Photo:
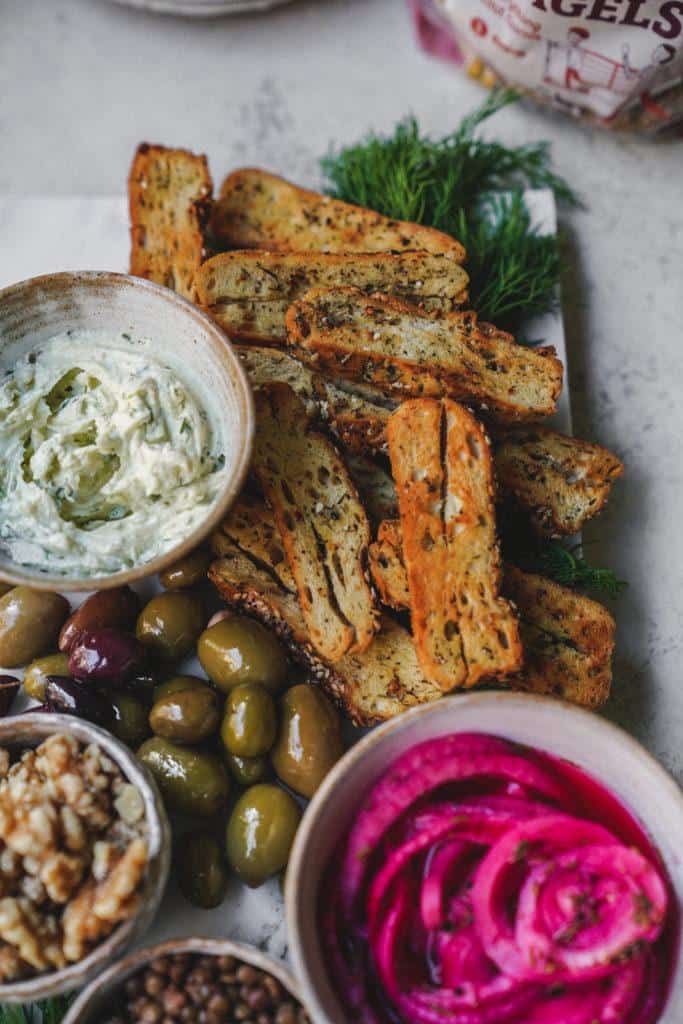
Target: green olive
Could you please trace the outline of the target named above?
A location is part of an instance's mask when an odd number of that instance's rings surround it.
[[[244,617],[232,617],[218,622],[203,632],[199,639],[197,652],[202,666],[211,680],[223,691],[228,692],[238,685],[249,683],[259,684],[273,693],[280,692],[287,678],[287,661],[284,651],[275,636],[258,622]]]
[[[173,661],[181,659],[191,652],[202,630],[205,620],[201,601],[193,594],[169,591],[158,595],[147,604],[138,617],[136,631],[137,638],[155,655],[163,661]]]
[[[214,815],[225,806],[229,792],[229,783],[226,770],[219,756],[209,752],[184,747],[161,737],[151,737],[138,749],[138,757],[151,772],[169,809],[183,813],[205,817]]]
[[[159,579],[162,586],[168,590],[182,589],[196,585],[204,579],[211,560],[211,554],[204,549],[199,548],[180,560],[174,563],[160,574]]]
[[[70,612],[68,601],[60,595],[52,592],[34,590],[25,586],[19,586],[9,590],[0,600],[0,665],[7,668],[13,668],[24,665],[55,647],[59,631]]]
[[[275,784],[258,784],[245,791],[235,805],[228,823],[226,835],[226,849],[229,863],[248,886],[256,887],[283,869],[287,863],[301,816],[300,808],[292,796]]]
[[[45,697],[45,687],[46,677],[50,675],[61,676],[70,676],[68,664],[69,658],[68,654],[55,653],[35,660],[28,666],[24,674],[24,688],[28,696],[42,703]]]
[[[224,854],[217,839],[209,833],[200,832],[182,836],[177,848],[176,859],[180,887],[187,900],[194,905],[204,909],[210,909],[218,906],[223,901],[228,883],[228,874]]]
[[[235,755],[229,754],[226,759],[230,772],[237,783],[242,786],[251,786],[257,783],[266,781],[272,777],[272,768],[268,757],[262,756],[244,758]]]
[[[281,728],[271,758],[276,773],[281,780],[296,792],[308,798],[312,797],[327,773],[343,753],[340,718],[336,710],[318,687],[308,684],[301,684],[288,689],[281,701]]]
[[[111,726],[112,733],[121,741],[131,747],[138,747],[150,734],[148,719],[148,706],[141,700],[126,691],[115,691],[106,693],[114,711],[114,717]]]
[[[272,747],[277,734],[277,716],[274,700],[263,686],[252,684],[244,684],[236,687],[230,691],[225,704],[225,713],[221,728],[221,737],[227,751],[231,754],[243,757],[254,757],[266,754]]]
[[[161,683],[154,687],[153,696],[154,703],[155,702],[165,697],[183,690],[202,688],[207,686],[207,681],[191,675],[176,675]]]
[[[221,721],[222,701],[215,690],[207,685],[200,687],[180,690],[174,693],[168,694],[155,702],[149,715],[149,725],[154,733],[178,743],[197,743],[209,737],[217,731]]]

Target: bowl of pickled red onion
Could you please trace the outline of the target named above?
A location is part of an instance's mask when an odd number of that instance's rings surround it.
[[[410,711],[370,733],[336,765],[307,809],[290,858],[286,887],[287,919],[292,960],[315,1024],[357,1019],[367,1024],[679,1024],[683,1017],[683,965],[679,956],[680,898],[683,888],[683,794],[674,780],[634,739],[597,715],[547,698],[513,693],[466,694]]]

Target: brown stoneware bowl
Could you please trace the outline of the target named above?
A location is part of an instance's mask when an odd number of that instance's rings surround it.
[[[298,987],[293,977],[283,964],[262,953],[252,946],[228,940],[218,940],[202,938],[184,938],[172,940],[134,952],[122,961],[109,967],[81,993],[63,1020],[63,1024],[102,1024],[105,1012],[111,1008],[111,998],[129,976],[151,961],[163,956],[185,953],[195,953],[219,956],[233,956],[256,968],[267,972],[277,978],[280,982],[296,1000],[301,1001]]]
[[[0,1003],[24,1003],[48,998],[82,987],[105,969],[110,962],[120,957],[132,944],[140,939],[150,924],[159,907],[167,881],[170,867],[171,839],[170,827],[159,792],[149,772],[122,743],[100,728],[73,717],[39,713],[33,713],[0,720],[0,747],[18,750],[35,747],[54,733],[63,733],[73,736],[83,744],[95,743],[117,764],[125,778],[139,789],[145,805],[149,859],[142,886],[140,906],[136,914],[121,924],[84,959],[61,970],[46,973],[24,980],[0,986]]]
[[[83,591],[120,586],[159,572],[195,548],[224,517],[241,488],[250,461],[254,428],[254,413],[250,387],[240,361],[222,330],[202,311],[172,291],[142,279],[109,272],[66,272],[30,279],[0,290],[0,370],[11,368],[20,357],[47,340],[68,330],[111,330],[113,335],[131,334],[131,347],[170,367],[188,385],[207,412],[226,460],[223,486],[198,527],[186,538],[154,559],[131,569],[93,578],[53,575],[15,563],[0,547],[0,580],[44,590]]]

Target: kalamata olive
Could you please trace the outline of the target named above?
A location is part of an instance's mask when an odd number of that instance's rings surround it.
[[[220,758],[211,752],[185,747],[163,738],[155,736],[144,742],[137,752],[138,757],[152,773],[169,809],[191,815],[210,817],[222,809],[227,801],[230,785],[226,770]]]
[[[137,637],[149,652],[164,662],[182,659],[192,651],[203,628],[204,621],[204,612],[200,599],[193,594],[177,591],[168,591],[155,597],[144,607],[137,620],[136,631]]]
[[[126,690],[120,690],[107,693],[107,697],[111,703],[113,711],[113,720],[110,727],[111,731],[116,737],[129,746],[135,748],[141,744],[150,734],[148,719],[148,707],[146,703],[136,697]]]
[[[111,703],[96,690],[87,684],[68,677],[48,676],[45,685],[45,702],[51,712],[72,715],[79,717],[106,728],[110,727],[113,717],[113,711]]]
[[[127,586],[97,592],[88,597],[84,603],[69,616],[60,633],[58,646],[60,651],[70,652],[81,633],[94,631],[106,628],[119,629],[124,631],[133,629],[139,611],[140,603],[137,594]]]
[[[252,887],[258,886],[285,867],[302,814],[294,798],[279,786],[272,784],[258,784],[245,791],[235,805],[229,820],[226,833],[226,850],[229,863],[246,884]]]
[[[54,647],[61,627],[69,613],[69,602],[59,594],[46,591],[37,591],[25,586],[11,588],[0,600],[0,664],[8,668],[15,668],[26,664]]]
[[[178,845],[176,861],[180,886],[183,893],[189,902],[204,909],[209,909],[218,906],[224,898],[228,882],[228,873],[223,852],[217,839],[210,833],[200,832],[183,836]]]
[[[199,638],[197,652],[201,665],[217,687],[227,693],[236,686],[245,683],[254,683],[263,686],[272,693],[277,693],[283,686],[286,680],[288,665],[284,650],[274,634],[254,620],[244,617],[234,617],[220,621],[204,631]]]
[[[19,679],[10,675],[0,675],[0,717],[4,716],[8,713],[21,684]]]
[[[141,666],[143,654],[139,644],[133,636],[115,629],[101,629],[91,632],[81,633],[69,656],[69,673],[74,676],[100,682],[124,682],[134,676]]]
[[[198,548],[182,559],[174,563],[160,574],[159,579],[163,587],[169,590],[183,589],[197,584],[205,579],[207,570],[212,559],[211,555],[206,549]]]
[[[26,694],[34,700],[43,701],[45,696],[45,684],[48,676],[69,676],[68,657],[65,653],[56,653],[33,660],[25,671],[23,682]]]
[[[287,785],[296,792],[310,799],[327,773],[343,753],[343,747],[340,717],[333,705],[316,685],[300,684],[289,689],[281,699],[281,723],[277,741],[271,753],[271,759],[277,775]]]

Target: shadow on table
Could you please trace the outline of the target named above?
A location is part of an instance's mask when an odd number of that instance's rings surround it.
[[[648,622],[640,593],[630,586],[614,599],[593,595],[609,607],[617,622],[617,635],[612,694],[604,710],[606,716],[640,739],[644,737],[653,704],[654,685],[648,654]],[[579,437],[609,444],[608,440],[601,437],[595,413],[596,401],[601,401],[599,382],[588,381],[590,335],[588,313],[589,284],[583,273],[580,248],[571,225],[561,221],[562,301],[568,358],[574,433]],[[645,481],[637,475],[637,466],[627,464],[624,477],[617,482],[609,504],[584,531],[584,555],[590,563],[614,569],[618,576],[626,576],[633,522],[644,521],[644,512],[650,499]]]

